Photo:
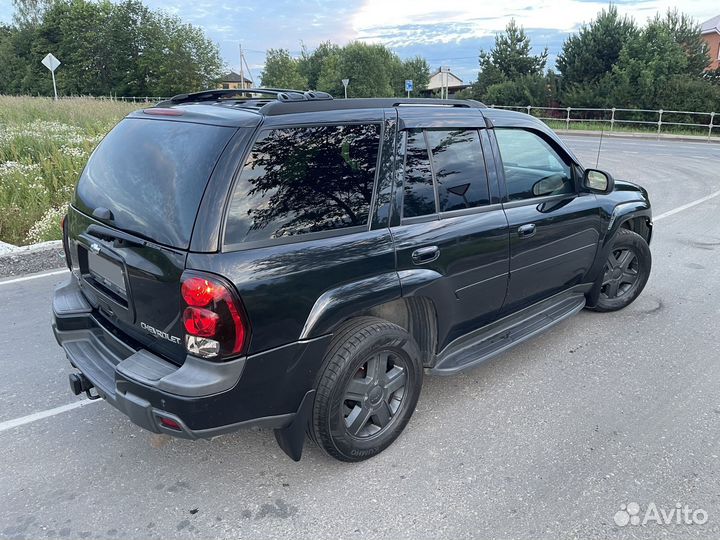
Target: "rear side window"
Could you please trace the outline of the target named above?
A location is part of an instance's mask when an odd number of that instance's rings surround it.
[[[473,129],[458,129],[456,130],[411,130],[407,132],[405,162],[403,217],[415,217],[456,210],[471,208],[489,204],[489,191],[484,159],[478,131]],[[435,192],[437,186],[439,207],[436,211]]]
[[[403,217],[414,217],[436,213],[435,196],[430,160],[425,139],[424,132],[419,129],[408,132],[406,145],[403,211]]]
[[[459,130],[447,131],[431,130],[427,131],[428,140],[432,153],[435,176],[438,187],[439,203],[441,212],[470,208],[489,204],[489,194],[486,170],[478,130]]]
[[[254,144],[243,168],[233,193],[226,224],[225,244],[235,244],[295,236],[310,233],[367,225],[373,189],[380,135],[380,125],[363,125],[336,125],[275,129],[264,132]]]
[[[75,206],[90,216],[96,208],[105,208],[111,211],[113,218],[107,222],[112,226],[150,238],[159,243],[182,249],[187,248],[202,195],[217,160],[236,128],[232,128],[182,122],[130,118],[122,121],[107,135],[94,152],[80,178],[75,195]]]

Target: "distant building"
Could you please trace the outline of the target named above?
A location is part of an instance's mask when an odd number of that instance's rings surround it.
[[[241,77],[238,73],[231,71],[220,78],[218,82],[218,89],[233,89],[250,88],[253,86],[252,81],[248,80],[247,78]]]
[[[458,76],[449,71],[443,71],[439,69],[439,70],[432,74],[426,89],[422,94],[431,95],[436,92],[439,93],[441,88],[446,87],[448,88],[448,96],[451,98],[459,91],[472,86],[465,83]]]
[[[705,40],[709,47],[709,52],[711,63],[707,70],[714,70],[720,68],[720,14],[702,23],[701,28],[702,37]]]

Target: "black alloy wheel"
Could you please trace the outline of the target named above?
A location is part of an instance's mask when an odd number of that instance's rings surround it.
[[[605,265],[603,280],[600,295],[607,299],[614,299],[630,293],[640,283],[639,262],[638,256],[632,248],[621,248],[611,252]]]
[[[638,297],[644,288],[649,278],[652,265],[652,259],[649,247],[645,239],[638,234],[628,229],[622,228],[616,232],[609,249],[602,275],[598,279],[595,286],[599,288],[596,304],[589,306],[589,309],[602,312],[616,311],[626,307]]]
[[[362,438],[376,435],[390,427],[402,406],[406,388],[408,367],[404,359],[391,351],[380,351],[368,359],[358,370],[346,387],[344,398],[343,418],[348,432],[351,436]]]

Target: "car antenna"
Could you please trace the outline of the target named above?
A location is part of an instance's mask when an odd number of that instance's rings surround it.
[[[601,125],[601,134],[598,149],[596,160],[596,168],[598,168],[599,164],[599,160],[602,144],[604,132],[604,126]]]

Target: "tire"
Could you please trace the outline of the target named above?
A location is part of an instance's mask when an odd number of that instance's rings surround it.
[[[602,274],[598,279],[600,289],[597,303],[591,309],[600,312],[616,311],[624,308],[630,304],[640,295],[646,284],[650,275],[652,263],[651,253],[648,245],[644,238],[635,232],[623,228],[618,230],[612,243]]]
[[[423,372],[420,352],[414,340],[404,329],[390,322],[374,317],[361,317],[349,321],[338,330],[327,351],[319,377],[309,433],[310,437],[330,456],[342,461],[358,463],[383,451],[400,435],[413,413],[421,391]]]

